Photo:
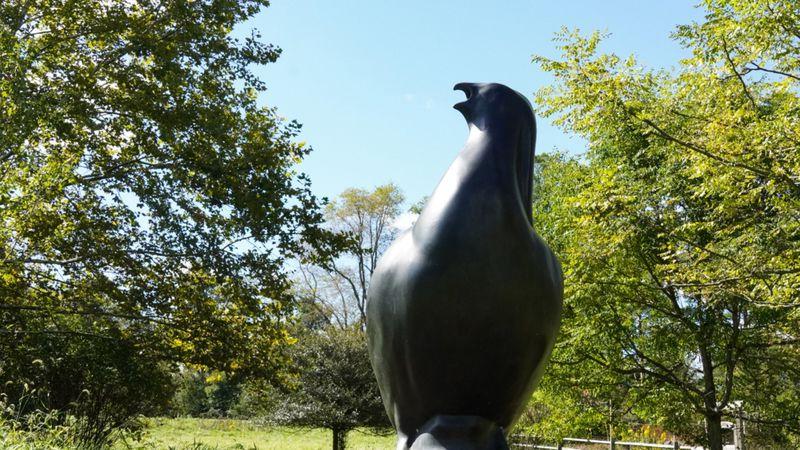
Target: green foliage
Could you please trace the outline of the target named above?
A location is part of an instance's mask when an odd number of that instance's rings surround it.
[[[348,431],[357,427],[369,427],[382,432],[389,426],[368,356],[364,331],[366,320],[366,298],[370,279],[380,257],[398,233],[393,221],[399,216],[404,198],[401,191],[394,184],[387,184],[370,191],[352,188],[346,190],[326,208],[327,229],[349,239],[349,244],[341,255],[330,257],[317,255],[304,261],[299,267],[295,288],[299,297],[296,326],[299,343],[292,353],[299,374],[294,391],[281,397],[268,415],[279,423],[298,426],[327,428],[333,431],[333,450],[344,448]]]
[[[580,390],[567,390],[560,392],[551,392],[552,386],[542,386],[534,392],[525,411],[514,429],[514,433],[518,433],[538,438],[548,445],[554,442],[559,442],[562,437],[603,436],[607,430],[603,427],[607,422],[606,412],[590,404]]]
[[[371,428],[380,433],[390,427],[368,356],[365,335],[358,330],[330,327],[324,331],[313,332],[303,336],[293,350],[293,356],[298,372],[295,390],[285,395],[272,414],[272,419],[281,424],[314,428],[318,427],[330,429],[334,435],[334,450],[343,449],[347,431],[361,427]]]
[[[230,31],[269,3],[265,0],[166,2],[146,0],[116,1],[9,0],[0,3],[0,265],[0,381],[31,382],[45,395],[41,406],[63,408],[63,412],[107,418],[107,409],[93,404],[96,394],[128,414],[150,411],[151,385],[164,379],[155,375],[163,361],[181,362],[274,380],[286,362],[283,348],[291,341],[284,326],[294,307],[283,260],[310,247],[323,256],[334,250],[330,234],[318,227],[324,218],[305,176],[294,169],[310,149],[294,141],[300,125],[282,121],[273,108],[258,105],[257,94],[265,88],[249,68],[275,61],[281,50],[258,41],[258,33],[242,39],[233,38]],[[0,389],[14,402],[15,387]]]
[[[425,205],[428,201],[429,200],[429,196],[425,196],[419,200],[411,206],[408,210],[408,212],[414,214],[418,215],[421,214],[422,210],[423,210]]]
[[[24,385],[17,404],[9,403],[5,397],[0,398],[0,448],[11,450],[66,449],[101,449],[116,441],[140,440],[144,423],[138,420],[127,420],[124,426],[108,425],[108,429],[99,429],[100,422],[87,416],[75,416],[52,409],[48,411],[36,410],[32,412],[25,412],[29,403],[41,401],[41,397],[35,388]],[[86,395],[91,395],[87,390]],[[106,417],[105,420],[113,420]]]
[[[221,373],[211,379],[207,378],[206,381],[211,383],[207,389],[209,404],[209,412],[219,416],[227,416],[238,402],[242,392],[242,383],[233,379],[226,374]]]
[[[624,431],[623,419],[633,416],[719,450],[721,445],[719,421],[733,416],[733,400],[742,400],[749,425],[762,430],[762,442],[785,446],[800,430],[800,373],[796,366],[800,356],[798,287],[800,283],[800,72],[800,6],[795,2],[707,0],[705,22],[679,27],[674,36],[694,53],[674,71],[654,71],[638,66],[634,59],[599,52],[602,36],[596,33],[587,37],[566,30],[556,37],[563,55],[560,59],[533,58],[557,83],[536,93],[539,111],[567,130],[578,134],[590,143],[584,162],[557,158],[543,161],[534,212],[537,229],[554,247],[565,269],[565,323],[546,382],[551,393],[570,399],[574,389],[586,389],[590,399],[602,399],[618,415],[608,425]]]
[[[172,409],[174,413],[179,416],[196,417],[203,417],[209,411],[209,406],[208,395],[206,391],[207,386],[205,373],[197,370],[186,369],[179,372],[177,386],[172,403]]]
[[[53,412],[48,418],[48,423],[71,420],[69,437],[86,445],[102,445],[110,439],[117,430],[134,430],[139,427],[134,418],[141,414],[162,414],[173,389],[170,372],[171,366],[156,359],[132,345],[111,340],[86,340],[72,334],[59,336],[39,336],[43,341],[38,349],[50,350],[41,355],[27,354],[31,346],[0,346],[2,356],[2,377],[5,381],[0,397],[13,410],[13,414],[6,412],[7,416],[27,425],[26,415],[37,417]]]
[[[228,417],[244,419],[263,416],[269,413],[275,400],[273,392],[275,388],[265,381],[257,378],[246,380],[231,376],[222,372],[208,372],[188,368],[184,368],[176,375],[177,381],[177,388],[171,402],[171,413],[178,416],[187,417]]]
[[[238,396],[227,413],[228,417],[243,419],[263,418],[269,416],[276,407],[278,399],[278,389],[264,380],[258,379],[250,379],[242,382],[239,386],[239,391]]]
[[[7,405],[0,403],[4,409],[0,421],[0,448],[11,450],[29,450],[71,448],[79,447],[80,443],[75,437],[70,423],[66,423],[58,413],[53,411],[47,413],[39,412],[27,415],[21,418],[15,416],[15,410]]]

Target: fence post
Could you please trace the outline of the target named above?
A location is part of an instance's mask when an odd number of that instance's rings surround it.
[[[680,445],[678,441],[676,439],[673,443],[673,449],[676,450],[680,450]]]
[[[563,441],[559,441],[557,444],[557,450],[562,450],[563,448]]]
[[[610,438],[610,450],[616,450],[616,441],[614,437]]]

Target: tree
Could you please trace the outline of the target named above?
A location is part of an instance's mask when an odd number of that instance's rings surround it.
[[[172,401],[173,413],[184,416],[201,417],[227,417],[238,414],[235,410],[244,391],[244,381],[227,375],[223,372],[210,372],[184,367],[176,375],[177,386]]]
[[[528,434],[550,443],[568,436],[604,435],[609,439],[642,440],[636,430],[647,427],[648,422],[664,423],[653,415],[635,414],[634,408],[642,405],[636,394],[649,393],[644,389],[632,389],[630,377],[586,360],[582,353],[590,350],[582,346],[586,339],[597,339],[593,332],[597,325],[593,316],[586,317],[583,310],[577,310],[574,302],[580,300],[570,296],[565,298],[565,306],[562,316],[562,330],[546,374],[530,401],[528,408],[519,425]],[[563,268],[571,267],[566,259],[582,241],[580,220],[587,220],[582,209],[578,207],[585,190],[594,183],[590,167],[579,159],[556,153],[537,155],[534,170],[534,201],[532,210],[537,231],[560,257]],[[657,405],[659,414],[670,416],[670,431],[681,436],[691,436],[696,430],[697,420],[678,398],[667,401],[663,397]]]
[[[346,252],[337,257],[317,257],[299,266],[300,295],[322,312],[329,312],[337,326],[344,329],[354,325],[365,327],[367,293],[370,279],[380,257],[399,232],[394,223],[400,213],[404,197],[399,188],[391,183],[376,187],[372,192],[355,188],[348,188],[335,200],[328,204],[325,213],[326,223],[330,231],[349,238],[349,245]]]
[[[314,331],[302,337],[293,351],[293,356],[298,372],[296,390],[286,395],[276,408],[272,416],[277,422],[288,425],[331,429],[333,450],[343,450],[346,445],[347,432],[358,427],[368,427],[377,432],[383,432],[390,427],[368,356],[365,335],[360,329],[342,329],[331,326],[326,331]]]
[[[349,188],[327,206],[325,215],[328,232],[347,238],[346,252],[340,255],[311,254],[301,261],[296,281],[299,303],[296,333],[299,342],[292,354],[298,374],[294,391],[283,397],[283,401],[274,410],[272,417],[281,424],[329,428],[332,432],[334,450],[345,449],[347,432],[357,427],[368,427],[381,432],[390,426],[383,405],[368,355],[365,334],[367,293],[370,279],[380,257],[399,231],[394,225],[405,197],[394,184],[386,184],[371,191]]]
[[[588,37],[564,31],[559,36],[561,59],[533,58],[544,70],[555,75],[556,84],[537,93],[540,112],[589,141],[584,178],[546,203],[570,205],[556,210],[556,218],[538,217],[554,231],[545,237],[563,242],[559,255],[566,271],[566,311],[562,336],[554,355],[554,369],[572,365],[573,381],[588,382],[605,372],[607,382],[626,383],[632,411],[643,418],[692,435],[714,450],[722,448],[721,419],[731,415],[732,401],[743,401],[748,423],[765,431],[781,446],[800,431],[800,374],[797,363],[800,352],[798,288],[800,281],[800,160],[798,124],[800,68],[800,5],[787,1],[704,0],[707,13],[704,22],[679,27],[673,36],[693,53],[676,71],[652,71],[638,66],[635,60],[597,52],[602,37],[596,33]]]
[[[200,417],[207,413],[209,408],[208,395],[206,391],[207,386],[205,373],[200,371],[187,368],[176,373],[177,385],[173,398],[172,405],[174,414],[181,416]]]
[[[42,391],[55,389],[60,375],[56,362],[63,349],[80,344],[132,349],[139,360],[185,362],[235,372],[274,378],[284,364],[283,349],[289,340],[284,324],[294,306],[283,261],[308,247],[324,255],[333,250],[331,235],[318,227],[324,218],[306,178],[294,168],[310,149],[293,141],[300,125],[282,121],[273,108],[258,105],[257,97],[266,86],[251,73],[250,66],[274,63],[281,50],[259,41],[257,32],[240,40],[230,36],[231,30],[269,3],[265,0],[169,2],[147,0],[117,1],[10,0],[0,3],[0,307],[0,372],[5,380],[34,381]],[[32,361],[44,362],[44,370],[33,370]]]

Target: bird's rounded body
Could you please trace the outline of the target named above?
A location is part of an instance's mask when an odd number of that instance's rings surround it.
[[[535,130],[530,106],[519,94],[501,85],[468,85],[475,97],[495,95],[485,111],[476,106],[464,113],[470,125],[470,136],[465,147],[444,176],[413,228],[396,240],[384,254],[372,278],[367,305],[369,341],[372,361],[387,411],[400,436],[398,448],[417,448],[425,441],[438,442],[446,438],[425,435],[431,424],[458,428],[460,416],[471,430],[479,423],[493,424],[501,434],[517,419],[540,375],[555,339],[560,319],[562,289],[560,268],[551,251],[535,233],[530,220],[530,187]],[[491,435],[486,444],[460,448],[500,448]],[[496,112],[499,117],[475,117]],[[451,430],[439,433],[459,434]],[[452,448],[440,442],[442,448]]]

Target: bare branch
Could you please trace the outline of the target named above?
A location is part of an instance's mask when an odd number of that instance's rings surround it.
[[[800,76],[794,75],[790,73],[777,70],[773,69],[769,69],[761,66],[752,61],[748,63],[753,66],[746,68],[747,72],[755,71],[759,71],[787,77],[795,80],[800,81]]]

